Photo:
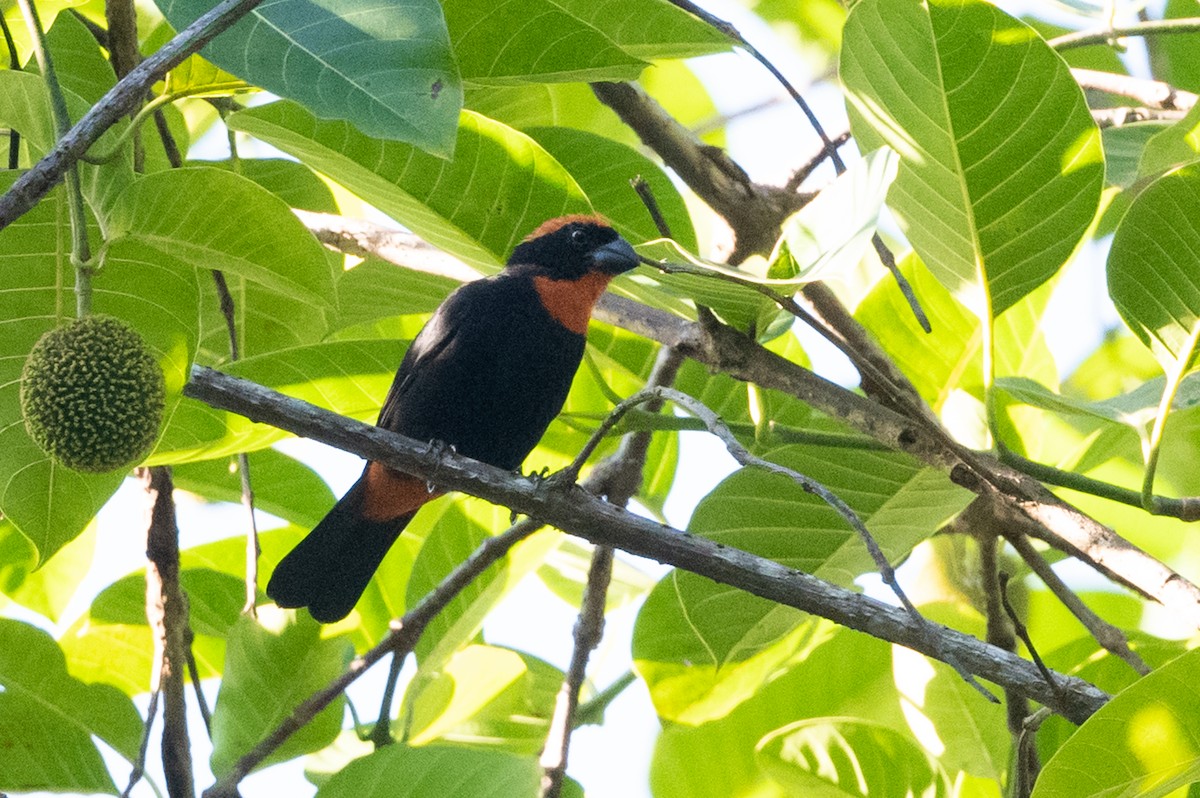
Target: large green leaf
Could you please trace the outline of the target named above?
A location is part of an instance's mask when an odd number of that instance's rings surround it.
[[[823,798],[853,797],[888,798],[949,798],[954,793],[947,775],[936,761],[909,738],[884,725],[849,719],[812,718],[789,724],[764,737],[758,748],[759,762],[765,771],[793,794]]]
[[[0,591],[22,606],[57,622],[82,583],[93,562],[96,545],[95,524],[91,525],[81,534],[61,549],[41,567],[37,568],[38,561],[37,552],[29,540],[19,533],[11,522],[0,520]]]
[[[491,567],[461,592],[430,624],[415,649],[423,672],[434,673],[458,649],[476,636],[487,614],[524,576],[538,568],[545,556],[561,540],[561,533],[545,531],[534,535],[512,549],[500,563]],[[407,588],[406,606],[413,606],[433,589],[495,531],[503,531],[508,525],[509,511],[469,497],[462,505],[449,506],[432,529],[414,564]]]
[[[477,83],[501,84],[518,82],[624,80],[635,79],[647,64],[619,48],[606,33],[576,16],[560,2],[532,0],[518,4],[497,4],[483,0],[446,0],[443,6],[450,35],[463,77]]]
[[[47,34],[47,39],[54,62],[56,74],[63,88],[70,90],[90,103],[96,103],[116,82],[116,76],[112,66],[102,53],[98,42],[82,21],[71,13],[59,17]]]
[[[445,665],[412,703],[408,741],[411,745],[423,745],[436,740],[480,746],[499,747],[514,753],[532,756],[538,754],[544,746],[555,701],[563,680],[562,671],[530,655],[503,648],[481,645],[471,645],[456,653]]]
[[[242,617],[229,636],[225,669],[213,714],[211,768],[217,776],[228,773],[239,757],[246,753],[291,713],[297,705],[341,674],[349,663],[353,650],[344,637],[322,639],[320,625],[306,616],[262,608],[258,620]],[[341,729],[345,697],[339,697],[271,754],[266,763],[283,761],[321,748],[333,741]]]
[[[345,119],[370,135],[404,141],[448,157],[453,150],[456,116],[462,104],[462,89],[440,4],[434,0],[410,0],[402,4],[379,3],[374,0],[343,0],[335,5],[307,0],[282,0],[261,5],[203,49],[204,56],[225,70],[278,95],[301,102],[321,118]],[[160,0],[159,7],[178,31],[212,8],[208,0]]]
[[[520,4],[499,5],[481,0],[447,0],[444,4],[447,23],[464,78],[479,83],[618,80],[635,78],[646,64],[638,59],[666,59],[690,57],[730,49],[730,41],[712,27],[663,0],[526,0]]]
[[[248,453],[255,507],[302,526],[314,527],[334,504],[334,496],[324,481],[307,465],[272,449]],[[236,462],[224,458],[177,465],[173,470],[175,488],[193,492],[211,500],[240,503],[242,494],[241,477]]]
[[[286,203],[250,180],[224,170],[198,167],[151,174],[138,179],[122,196],[107,221],[109,243],[132,240],[167,253],[200,269],[217,269],[253,280],[282,294],[319,307],[333,304],[333,274],[324,250],[290,210]]]
[[[801,640],[791,637],[803,614],[685,572],[674,572],[653,589],[639,615],[632,646],[635,663],[648,685],[660,716],[692,724],[722,715],[751,695]],[[749,468],[734,473],[699,503],[690,521],[689,531],[769,558],[836,583],[847,584],[875,567],[859,537],[833,509],[784,476]],[[773,452],[769,458],[816,479],[848,503],[867,525],[889,559],[894,562],[965,506],[970,497],[941,474],[922,468],[908,457],[891,453],[794,446]]]
[[[28,437],[19,408],[20,375],[27,355],[42,334],[74,316],[74,272],[70,260],[70,234],[63,192],[55,191],[6,229],[0,240],[0,316],[3,332],[0,336],[0,509],[35,546],[40,564],[80,533],[121,482],[124,471],[95,475],[72,471],[55,463]],[[196,347],[198,294],[193,269],[135,245],[125,245],[110,252],[109,265],[93,282],[93,310],[123,318],[139,331],[164,369],[167,387],[166,418],[174,412]],[[11,182],[0,177],[0,186]]]
[[[106,792],[114,795],[118,792],[91,737],[99,737],[130,762],[136,759],[143,724],[132,702],[110,686],[86,684],[68,674],[62,651],[50,636],[36,628],[10,619],[0,619],[0,722],[0,748],[6,753],[0,759],[0,789],[19,791]]]
[[[580,187],[554,159],[526,135],[472,112],[464,112],[460,119],[454,160],[447,162],[407,145],[366,136],[343,122],[321,122],[297,104],[280,102],[232,114],[229,125],[278,147],[340,183],[397,220],[431,244],[484,271],[496,272],[516,244],[544,220],[564,214],[590,211],[590,206]]]
[[[519,757],[505,752],[474,749],[460,746],[433,745],[416,748],[396,744],[385,747],[355,761],[337,773],[317,791],[318,798],[425,798],[435,796],[471,796],[475,798],[506,798],[537,795],[542,772],[535,757]]]
[[[889,198],[911,243],[941,281],[985,319],[997,315],[1053,275],[1071,254],[1097,210],[1104,174],[1099,134],[1079,88],[1063,62],[1030,28],[982,0],[865,0],[855,6],[845,25],[841,67],[853,132],[865,149],[888,143],[903,159]]]
[[[44,82],[39,75],[15,70],[0,70],[0,124],[18,131],[33,160],[41,158],[53,148],[57,138]],[[82,163],[78,165],[83,195],[96,213],[102,217],[105,209],[133,179],[131,147],[123,147],[112,160],[98,166]],[[128,123],[121,121],[106,131],[92,147],[92,153],[112,153]],[[63,89],[69,116],[78,120],[90,109],[90,103],[69,89]]]
[[[351,340],[324,342],[246,359],[223,367],[225,371],[363,421],[374,422],[406,347],[405,343],[391,340]],[[214,409],[198,401],[185,398],[180,402],[151,458],[150,463],[174,463],[219,457],[263,448],[287,435],[276,428],[251,422],[239,414]]]
[[[900,260],[899,267],[911,284],[931,322],[932,332],[926,333],[919,327],[890,278],[880,279],[856,309],[855,317],[876,335],[881,345],[935,410],[941,412],[956,392],[965,392],[982,402],[983,392],[981,376],[983,337],[981,321],[936,280],[915,254],[911,252]],[[1043,317],[1051,286],[1047,286],[1022,300],[995,322],[995,365],[997,373],[1003,375],[1020,375],[1053,384],[1057,383],[1057,368],[1046,343],[1043,328]]]
[[[1138,338],[1150,348],[1166,372],[1173,374],[1188,368],[1195,358],[1200,328],[1200,164],[1180,168],[1160,178],[1140,193],[1118,227],[1108,259],[1109,292],[1117,309]]]
[[[1070,738],[1046,765],[1035,786],[1032,798],[1150,798],[1167,795],[1184,786],[1200,780],[1200,649],[1191,651],[1160,667],[1121,692],[1097,712]]]
[[[892,674],[892,647],[883,641],[816,619],[809,619],[808,643],[794,658],[772,673],[773,679],[725,717],[694,726],[666,723],[656,745],[650,773],[651,790],[655,798],[727,798],[738,795],[759,798],[790,798],[799,794],[778,784],[764,772],[755,752],[761,739],[772,731],[801,718],[846,716],[882,722],[898,730],[906,729]]]

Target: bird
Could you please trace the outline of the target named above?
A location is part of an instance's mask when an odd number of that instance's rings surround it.
[[[636,267],[640,260],[631,245],[601,216],[576,214],[549,219],[531,232],[513,250],[502,272],[458,287],[441,303],[407,349],[379,414],[377,425],[414,439],[452,447],[458,454],[507,470],[517,470],[561,410],[584,352],[588,323],[596,302],[613,278]],[[369,460],[358,480],[301,542],[278,563],[268,583],[267,594],[280,608],[305,608],[321,623],[333,623],[349,615],[384,557],[421,506],[442,494],[421,479]]]

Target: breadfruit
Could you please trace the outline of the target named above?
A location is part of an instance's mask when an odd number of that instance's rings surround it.
[[[106,472],[133,465],[146,455],[156,439],[163,415],[165,393],[163,372],[141,336],[119,319],[104,315],[90,315],[45,333],[34,346],[23,368],[20,392],[21,409],[29,436],[52,458],[73,471]]]

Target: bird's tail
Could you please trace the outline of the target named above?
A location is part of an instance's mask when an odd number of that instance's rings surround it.
[[[292,608],[307,607],[314,618],[324,624],[342,619],[352,610],[389,549],[416,513],[416,509],[384,520],[373,520],[367,510],[368,492],[372,486],[367,471],[328,514],[277,566],[267,586],[267,594],[279,607]]]

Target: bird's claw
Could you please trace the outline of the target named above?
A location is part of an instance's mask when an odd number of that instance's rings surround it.
[[[433,469],[432,479],[427,480],[426,487],[431,494],[436,491],[437,476],[442,464],[443,459],[447,452],[457,453],[455,446],[439,439],[432,439],[427,444],[425,455]]]

